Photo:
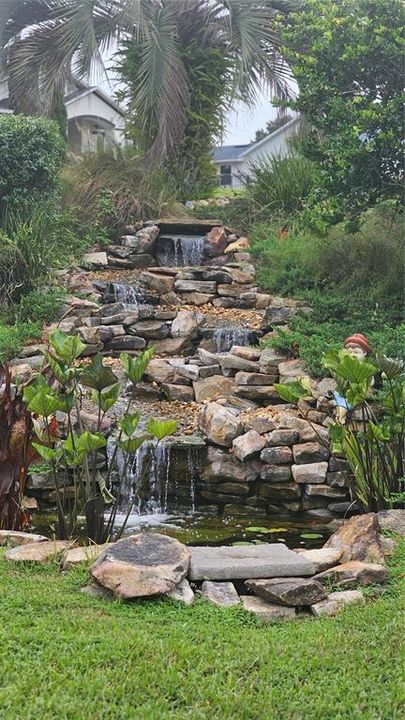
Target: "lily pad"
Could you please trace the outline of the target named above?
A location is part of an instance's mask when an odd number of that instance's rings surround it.
[[[323,537],[323,535],[318,533],[302,533],[300,536],[301,538],[306,539],[319,539]]]

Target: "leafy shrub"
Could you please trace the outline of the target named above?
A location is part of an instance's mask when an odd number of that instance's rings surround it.
[[[82,243],[76,234],[73,220],[58,213],[53,200],[39,205],[29,212],[8,211],[5,221],[4,231],[0,233],[0,308],[11,302],[18,302],[20,298],[48,278],[53,268],[66,266],[82,249]]]
[[[290,152],[289,155],[269,157],[251,165],[250,171],[251,181],[249,181],[247,192],[251,199],[256,217],[258,221],[272,217],[277,213],[283,214],[296,212],[303,209],[305,200],[312,190],[316,175],[315,165],[298,153]]]
[[[174,194],[160,171],[148,169],[132,149],[128,148],[114,153],[95,153],[87,155],[82,161],[67,165],[62,173],[63,185],[63,198],[65,206],[73,210],[77,216],[79,224],[84,228],[83,236],[87,234],[94,240],[103,242],[125,230],[126,226],[142,221],[155,218],[167,213],[180,213],[180,207],[175,203]]]
[[[39,339],[41,336],[41,323],[30,321],[14,325],[4,324],[0,319],[0,362],[13,358],[18,356],[22,348],[29,339]]]
[[[54,191],[57,185],[59,173],[64,156],[65,147],[56,123],[44,118],[15,115],[1,115],[0,120],[0,216],[5,214],[7,207],[18,207],[21,211],[21,206],[27,204],[31,206],[37,202],[39,198]]]

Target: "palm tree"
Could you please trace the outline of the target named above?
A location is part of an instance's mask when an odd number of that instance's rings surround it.
[[[174,148],[179,147],[184,136],[193,89],[184,58],[184,49],[197,36],[200,49],[213,48],[227,56],[232,79],[222,99],[222,111],[232,98],[238,97],[252,105],[262,89],[266,87],[273,96],[284,97],[289,93],[289,70],[280,52],[280,42],[275,28],[277,14],[296,8],[299,0],[0,0],[0,63],[8,74],[11,103],[17,112],[55,116],[67,81],[72,73],[85,77],[94,66],[103,67],[102,56],[113,41],[135,43],[138,54],[136,73],[132,85],[131,108],[144,135],[148,138],[147,149],[150,158],[164,160]]]

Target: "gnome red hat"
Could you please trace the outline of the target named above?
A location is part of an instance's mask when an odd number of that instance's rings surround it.
[[[348,337],[344,341],[344,348],[351,344],[355,344],[359,346],[368,354],[371,352],[371,348],[369,344],[368,339],[362,334],[358,333]]]

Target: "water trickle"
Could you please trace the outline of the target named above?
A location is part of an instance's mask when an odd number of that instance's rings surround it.
[[[231,349],[233,345],[245,346],[250,345],[255,343],[256,339],[254,332],[246,328],[239,326],[233,327],[224,327],[216,328],[212,336],[217,352],[227,352]]]
[[[160,266],[173,267],[184,267],[201,265],[203,260],[204,252],[205,236],[187,235],[180,236],[176,235],[160,236],[156,252],[158,260]]]
[[[114,298],[116,302],[122,303],[129,309],[138,309],[139,304],[138,301],[138,294],[133,286],[123,284],[115,283],[113,284],[114,294]]]

